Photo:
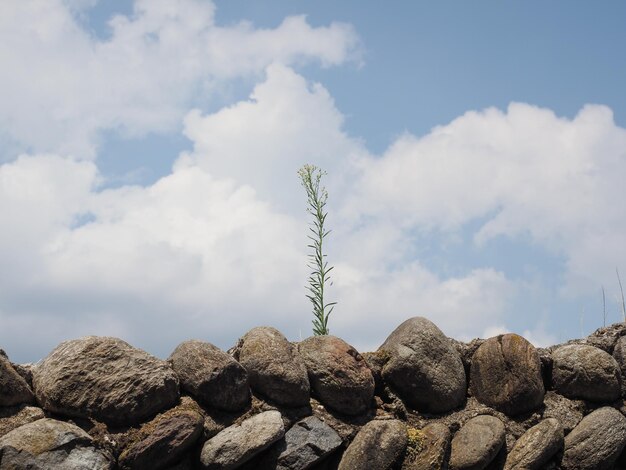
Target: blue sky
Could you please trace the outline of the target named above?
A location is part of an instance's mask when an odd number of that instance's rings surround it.
[[[273,324],[293,340],[310,335],[310,308],[304,297],[307,217],[296,171],[304,163],[315,163],[328,171],[330,237],[328,259],[335,267],[331,298],[338,301],[330,330],[362,350],[375,349],[398,323],[413,315],[427,315],[447,334],[462,340],[514,330],[540,346],[587,334],[603,324],[601,286],[607,291],[606,323],[621,320],[616,266],[626,274],[625,229],[626,120],[624,3],[552,2],[397,2],[392,8],[381,2],[127,1],[4,1],[0,12],[0,96],[0,224],[0,263],[7,268],[0,274],[0,346],[16,361],[38,360],[62,340],[89,334],[118,336],[163,358],[182,340],[199,337],[226,349],[253,325]]]

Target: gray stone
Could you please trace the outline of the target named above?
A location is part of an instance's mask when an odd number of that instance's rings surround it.
[[[409,429],[407,452],[403,463],[402,470],[441,470],[446,468],[451,439],[451,434],[448,426],[442,423],[436,422],[426,425],[422,430]]]
[[[397,462],[406,449],[407,443],[407,432],[406,425],[398,420],[374,420],[363,426],[346,450],[337,469],[341,470],[370,469],[388,470]]]
[[[626,336],[622,336],[616,341],[614,350],[613,351],[613,357],[616,361],[618,365],[620,370],[621,386],[621,392],[622,396],[626,396]]]
[[[517,415],[531,411],[540,406],[543,400],[545,391],[541,374],[541,366],[538,354],[533,345],[519,335],[513,334],[506,334],[488,339],[474,353],[471,364],[470,385],[473,395],[481,402],[488,405],[510,416]]]
[[[270,468],[280,470],[303,470],[311,468],[318,464],[343,444],[341,437],[329,426],[314,416],[310,416],[295,423],[286,433],[283,439],[276,443],[264,458],[258,459],[258,462],[251,463],[250,468]]]
[[[229,355],[212,344],[197,340],[190,340],[179,344],[168,359],[179,378],[181,388],[203,404],[227,411],[237,411],[242,409],[250,402],[250,393],[247,370]]]
[[[156,470],[166,468],[181,458],[198,440],[202,433],[204,418],[199,409],[191,399],[184,397],[180,405],[159,415],[149,422],[144,424],[130,436],[129,442],[121,453],[118,460],[120,469],[145,470]]]
[[[366,362],[354,348],[339,338],[332,336],[313,336],[301,342],[298,346],[301,355],[306,365],[312,390],[323,405],[344,414],[353,415],[362,413],[370,407],[374,396],[374,379]]]
[[[544,401],[543,418],[554,418],[558,420],[562,426],[565,434],[569,433],[582,419],[586,412],[585,402],[581,400],[575,400],[569,399],[553,391],[548,391],[545,396]]]
[[[112,457],[107,453],[94,447],[92,439],[85,431],[70,423],[44,418],[19,427],[0,438],[0,470],[15,470],[19,469],[40,470],[60,469],[67,470],[103,470],[113,468]]]
[[[557,452],[563,448],[564,442],[564,433],[563,428],[557,419],[549,418],[542,421],[529,429],[518,439],[506,459],[505,470],[541,470]]]
[[[451,443],[450,470],[481,470],[486,468],[496,457],[505,443],[505,427],[501,420],[493,416],[487,415],[480,415],[467,421],[454,436]]]
[[[310,387],[306,367],[296,348],[275,328],[267,327],[257,327],[249,331],[240,341],[234,352],[235,357],[248,372],[251,387],[256,392],[280,405],[293,407],[308,406],[310,397]]]
[[[620,397],[621,387],[620,369],[617,362],[610,354],[596,347],[582,344],[572,344],[560,347],[552,353],[553,364],[552,377],[553,386],[557,392],[569,398],[577,398],[597,402],[611,403]]]
[[[587,415],[565,438],[563,458],[561,464],[563,470],[604,470],[612,469],[614,464],[626,444],[626,418],[616,409],[609,407],[602,407]]]
[[[466,393],[466,374],[459,354],[450,341],[433,323],[423,317],[414,317],[404,322],[394,330],[378,350],[388,352],[389,358],[383,368],[382,376],[407,404],[420,411],[434,413],[442,413],[458,407],[463,403]]]
[[[16,371],[5,355],[0,355],[0,406],[4,407],[8,406],[12,406],[25,403],[32,403],[34,400],[34,395],[25,379]]]
[[[206,442],[202,449],[200,460],[204,469],[232,469],[242,465],[283,437],[285,431],[283,421],[279,411],[266,411],[245,420],[239,425],[235,425],[228,427]]]
[[[22,404],[17,406],[0,408],[0,437],[21,426],[45,417],[43,410],[37,407]]]

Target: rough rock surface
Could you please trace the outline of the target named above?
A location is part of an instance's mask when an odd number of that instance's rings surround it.
[[[219,433],[204,444],[199,460],[205,469],[227,469],[236,468],[251,459],[277,441],[286,433],[280,411],[266,411],[245,420],[239,425],[230,426]]]
[[[178,345],[171,355],[168,360],[179,378],[181,388],[187,392],[200,402],[209,406],[228,411],[235,411],[243,409],[250,402],[250,391],[247,370],[229,355],[212,344],[197,340],[189,340]]]
[[[464,401],[466,392],[466,374],[459,354],[450,341],[433,323],[423,317],[414,317],[404,322],[394,330],[378,350],[389,353],[389,359],[383,368],[382,374],[385,381],[389,383],[410,406],[421,411],[435,413],[442,413],[458,407]]]
[[[25,405],[24,404],[11,407],[0,407],[0,437],[21,426],[45,417],[43,410],[37,407]]]
[[[85,431],[72,424],[48,418],[44,418],[24,425],[12,431],[0,438],[0,470],[16,469],[43,470],[57,469],[70,470],[103,470],[113,468],[112,457],[105,452],[94,447],[92,439]]]
[[[310,416],[295,423],[286,433],[283,439],[279,440],[264,456],[250,463],[249,469],[269,468],[279,470],[303,470],[311,468],[318,464],[343,444],[341,437],[329,426],[314,416]]]
[[[505,470],[541,470],[557,452],[563,448],[564,442],[564,434],[562,426],[556,418],[549,418],[542,421],[525,432],[516,442],[513,448],[507,457],[506,461]]]
[[[552,378],[553,386],[558,393],[570,398],[578,398],[595,402],[608,403],[615,401],[620,395],[621,387],[620,369],[617,362],[610,354],[596,347],[582,344],[571,344],[557,348],[552,354],[553,363]]]
[[[545,392],[541,372],[541,366],[538,354],[533,345],[519,335],[513,334],[506,334],[488,339],[477,349],[472,359],[470,377],[471,391],[478,400],[511,416],[521,414],[535,409],[542,404]]]
[[[44,359],[33,372],[33,383],[37,399],[44,409],[67,416],[86,417],[93,417],[98,420],[118,425],[133,424],[139,422],[176,403],[179,395],[178,380],[174,372],[167,363],[131,346],[118,338],[92,336],[70,341],[63,342]]]
[[[32,403],[34,400],[34,395],[25,379],[17,372],[3,353],[0,357],[0,406],[4,407],[27,403]]]
[[[202,433],[204,418],[198,409],[194,409],[193,402],[185,396],[179,406],[164,413],[142,426],[132,438],[130,444],[126,446],[120,455],[118,461],[121,469],[144,470],[156,470],[166,468],[181,458],[196,442],[200,437]]]
[[[615,346],[612,354],[618,365],[620,370],[622,380],[621,381],[621,391],[622,395],[626,396],[626,336],[623,336],[616,340]]]
[[[371,469],[387,470],[391,468],[398,460],[405,450],[407,445],[407,432],[406,425],[398,420],[374,420],[363,426],[343,455],[338,470]]]
[[[467,421],[455,435],[451,443],[450,470],[480,470],[485,468],[495,459],[505,442],[505,427],[501,420],[493,416],[485,415],[481,415]]]
[[[609,407],[602,407],[585,416],[581,422],[565,437],[564,453],[561,465],[564,470],[595,470],[612,469],[615,462],[626,445],[626,418],[616,409]]]
[[[267,327],[255,327],[241,338],[234,352],[235,357],[248,372],[251,387],[255,391],[280,405],[293,407],[308,406],[310,397],[310,387],[306,367],[296,348],[275,328]]]
[[[449,451],[451,439],[451,434],[448,426],[442,423],[435,422],[426,426],[420,430],[409,430],[407,452],[402,469],[405,470],[440,470],[446,467]]]
[[[321,403],[330,408],[341,413],[352,415],[360,414],[369,408],[373,399],[375,386],[373,376],[366,362],[354,348],[339,338],[332,336],[313,336],[301,342],[298,347],[307,369],[311,387]]]

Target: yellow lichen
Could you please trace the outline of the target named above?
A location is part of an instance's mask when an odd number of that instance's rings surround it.
[[[407,430],[407,445],[405,461],[411,462],[423,451],[424,447],[425,436],[424,432],[416,428],[408,427]]]

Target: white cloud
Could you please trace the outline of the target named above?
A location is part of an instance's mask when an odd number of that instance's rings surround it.
[[[72,154],[79,158],[94,157],[100,131],[109,129],[132,135],[175,130],[193,98],[208,101],[218,84],[235,77],[261,73],[272,62],[288,64],[317,61],[324,66],[336,65],[357,57],[358,39],[351,26],[339,23],[312,28],[303,16],[289,17],[274,29],[257,29],[247,22],[225,27],[214,24],[214,3],[200,0],[136,0],[132,16],[115,16],[110,21],[111,37],[105,40],[95,38],[82,28],[71,12],[90,6],[81,2],[71,2],[69,7],[59,0],[11,0],[0,3],[0,66],[4,72],[0,76],[0,124],[3,140],[28,150]]]

